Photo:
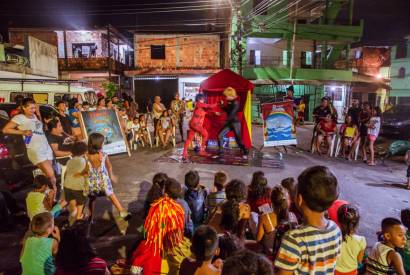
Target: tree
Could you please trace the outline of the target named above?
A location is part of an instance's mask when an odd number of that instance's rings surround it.
[[[114,96],[115,96],[118,90],[118,85],[115,83],[110,81],[102,83],[102,86],[106,94],[106,97],[110,99]]]

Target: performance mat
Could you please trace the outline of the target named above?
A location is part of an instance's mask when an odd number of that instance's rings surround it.
[[[283,158],[281,153],[264,153],[257,150],[251,150],[247,158],[243,158],[240,150],[231,149],[229,150],[225,150],[223,154],[219,156],[215,153],[218,151],[208,151],[213,155],[209,157],[198,156],[195,152],[190,152],[190,156],[188,160],[182,161],[182,148],[176,148],[169,152],[168,152],[154,161],[156,162],[179,163],[187,163],[210,164],[228,165],[241,166],[260,167],[275,168],[284,168],[284,163]]]

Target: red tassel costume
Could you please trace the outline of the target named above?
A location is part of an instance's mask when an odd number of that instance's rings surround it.
[[[183,157],[185,160],[188,156],[188,148],[191,143],[194,139],[195,133],[199,133],[202,137],[202,142],[200,152],[199,154],[203,156],[208,156],[210,155],[204,151],[206,147],[208,139],[208,134],[207,130],[203,127],[203,123],[208,110],[216,109],[218,105],[216,104],[209,104],[198,101],[196,101],[195,108],[191,119],[189,123],[189,129],[188,136],[184,144]]]

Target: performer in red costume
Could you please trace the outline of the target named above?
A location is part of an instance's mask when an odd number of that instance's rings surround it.
[[[205,96],[202,94],[198,94],[196,97],[196,101],[195,108],[193,112],[192,118],[189,124],[189,131],[187,139],[184,145],[183,155],[183,159],[188,159],[188,148],[194,137],[195,133],[199,133],[202,137],[202,142],[200,151],[199,155],[204,156],[208,156],[212,155],[208,153],[205,150],[207,144],[208,138],[208,134],[207,130],[203,127],[203,123],[208,110],[216,109],[218,105],[216,104],[209,104],[205,103]]]

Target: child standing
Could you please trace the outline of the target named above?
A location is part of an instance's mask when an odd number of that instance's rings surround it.
[[[299,100],[301,101],[300,102],[297,108],[298,109],[297,118],[297,125],[302,125],[304,124],[305,110],[306,106],[303,98]]]
[[[225,185],[227,180],[227,176],[225,172],[221,171],[218,172],[214,174],[214,190],[207,196],[206,207],[207,205],[208,214],[212,213],[215,207],[226,200]]]
[[[406,153],[405,158],[406,163],[408,167],[407,170],[407,189],[410,189],[410,151],[409,149]]]
[[[87,160],[89,181],[88,192],[90,200],[89,202],[90,220],[92,221],[96,198],[102,196],[107,196],[120,213],[120,217],[126,220],[130,218],[130,213],[123,208],[113,191],[112,184],[117,181],[117,177],[113,173],[112,166],[107,154],[103,153],[102,150],[105,138],[101,133],[93,133],[89,136]]]
[[[338,219],[342,233],[343,241],[341,247],[341,254],[336,263],[336,268],[335,275],[356,275],[358,266],[363,260],[364,255],[366,247],[366,239],[362,236],[356,235],[355,233],[357,229],[359,224],[360,216],[358,210],[354,207],[350,205],[344,205],[339,208],[338,213]]]
[[[37,175],[34,179],[34,183],[35,187],[32,191],[27,194],[26,201],[27,213],[31,221],[35,215],[45,212],[51,212],[52,216],[57,216],[62,209],[67,203],[63,201],[54,205],[54,191],[51,189],[53,188],[51,182],[49,178],[43,175]]]
[[[54,274],[56,269],[53,258],[56,254],[58,249],[58,245],[60,238],[60,234],[58,228],[54,226],[54,222],[52,214],[48,212],[44,212],[34,216],[31,222],[31,229],[34,234],[34,236],[27,238],[23,246],[20,262],[22,267],[22,275],[50,275]]]
[[[220,259],[212,263],[213,258],[218,252],[218,238],[217,233],[212,227],[205,225],[201,225],[195,232],[193,236],[192,241],[191,250],[195,259],[187,258],[184,259],[181,264],[181,268],[179,272],[180,275],[217,275],[221,274],[222,262]]]
[[[400,248],[404,248],[406,243],[406,231],[399,219],[389,217],[384,219],[381,224],[383,237],[384,240],[375,244],[369,254],[366,271],[366,274],[372,275],[385,274],[392,274],[396,273],[399,275],[405,275],[405,272],[401,256],[395,249]]]
[[[205,204],[207,196],[207,191],[204,186],[199,184],[200,181],[199,172],[190,170],[185,176],[185,182],[186,190],[184,196],[185,201],[187,202],[192,213],[191,217],[194,225],[194,229],[203,223],[205,219],[206,209],[206,204]]]
[[[399,250],[399,252],[402,258],[404,267],[406,274],[410,274],[410,210],[408,207],[407,209],[403,209],[401,212],[401,221],[404,226],[407,227],[406,238],[407,240],[404,248]]]
[[[337,198],[339,194],[337,179],[325,166],[314,166],[304,170],[298,178],[296,204],[301,210],[305,223],[302,227],[288,231],[283,238],[275,263],[276,268],[280,271],[275,274],[317,274],[321,273],[326,274],[333,274],[336,266],[336,260],[340,253],[340,247],[342,240],[342,235],[340,230],[335,223],[325,218],[325,212]]]
[[[87,152],[87,145],[83,142],[75,142],[71,149],[72,157],[67,163],[67,166],[65,175],[64,188],[64,193],[66,201],[69,203],[70,221],[71,225],[75,220],[81,219],[83,216],[83,209],[87,199],[86,192],[87,180],[86,182],[87,172],[87,161],[85,157],[85,153]]]
[[[379,134],[381,125],[381,111],[380,107],[376,106],[372,111],[372,116],[370,119],[368,126],[368,134],[367,136],[369,149],[370,151],[370,160],[368,161],[368,165],[371,166],[375,166],[374,151],[374,144]]]

